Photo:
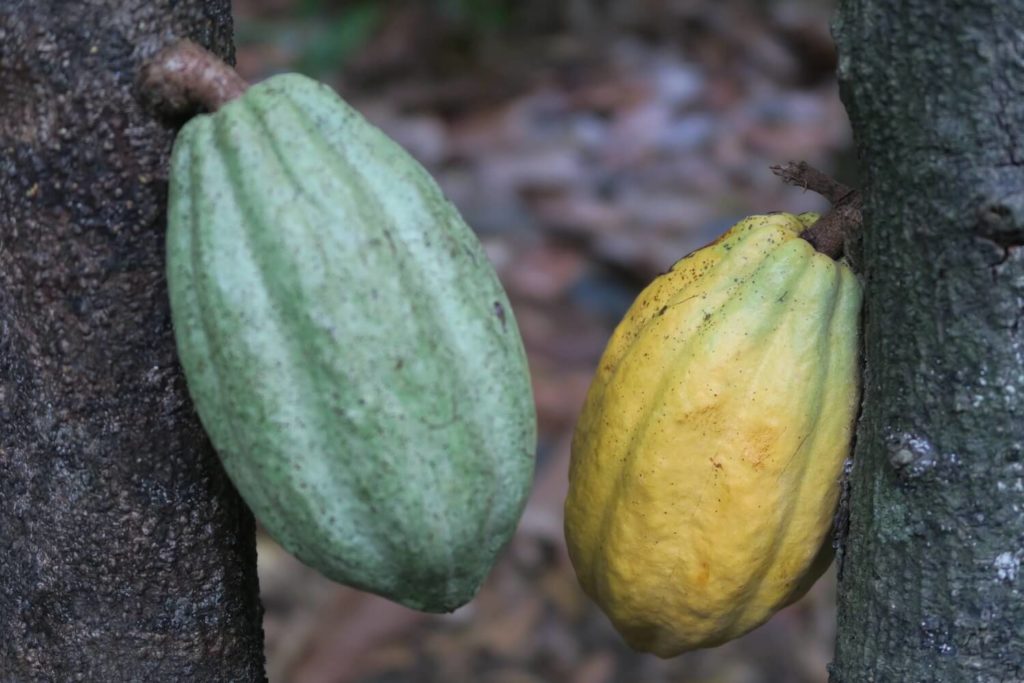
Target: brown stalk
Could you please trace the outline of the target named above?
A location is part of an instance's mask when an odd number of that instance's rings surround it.
[[[183,40],[159,52],[143,68],[139,85],[145,94],[154,100],[161,109],[177,113],[189,112],[198,104],[212,112],[241,95],[250,86],[234,69],[212,53],[190,40]]]
[[[820,194],[832,203],[832,208],[816,222],[802,233],[801,237],[807,241],[817,250],[833,258],[839,258],[842,254],[846,237],[856,234],[862,227],[862,199],[859,192],[842,184],[804,162],[789,162],[783,165],[773,166],[772,171],[788,184],[800,187]]]

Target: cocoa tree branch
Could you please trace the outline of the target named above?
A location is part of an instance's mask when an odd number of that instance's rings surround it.
[[[0,2],[0,179],[0,475],[0,679],[3,683],[53,681],[237,682],[264,683],[265,675],[253,517],[225,474],[191,405],[175,348],[165,278],[166,175],[175,128],[141,107],[138,89],[126,76],[140,71],[142,59],[171,36],[191,36],[230,60],[232,27],[229,0],[92,0],[88,2]]]

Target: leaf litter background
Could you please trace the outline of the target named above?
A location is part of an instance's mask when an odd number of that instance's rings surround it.
[[[830,0],[381,0],[354,2],[315,0],[235,0],[238,69],[251,81],[294,69],[326,81],[425,164],[478,233],[509,292],[528,350],[540,424],[536,484],[519,528],[476,600],[449,616],[425,615],[329,582],[291,558],[264,535],[258,541],[270,683],[795,683],[826,681],[834,633],[834,580],[831,572],[803,599],[751,634],[722,647],[664,660],[630,651],[579,589],[565,550],[561,522],[572,429],[599,355],[617,321],[644,284],[683,255],[705,244],[746,214],[783,210],[795,212],[825,208],[820,197],[781,185],[769,165],[802,158],[850,183],[851,137],[833,76],[836,57],[827,26],[834,7]]]

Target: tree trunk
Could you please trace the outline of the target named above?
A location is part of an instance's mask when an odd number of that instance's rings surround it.
[[[163,270],[167,160],[174,130],[138,103],[135,82],[142,61],[178,37],[188,37],[230,57],[231,23],[228,0],[97,0],[82,2],[0,0],[0,681],[263,681],[262,642],[252,518],[224,475],[193,413],[174,351]]]
[[[1024,2],[999,0],[845,0],[836,26],[842,95],[852,123],[864,173],[865,355],[865,396],[853,471],[849,529],[839,588],[839,633],[832,679],[835,683],[957,681],[1007,682],[1024,680],[1024,575],[1019,571],[1024,552],[1024,324],[1024,137]]]

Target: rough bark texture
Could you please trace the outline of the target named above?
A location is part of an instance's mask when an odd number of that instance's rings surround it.
[[[842,94],[851,118],[865,176],[863,259],[866,265],[865,398],[852,477],[850,525],[839,598],[839,634],[833,682],[1024,681],[1024,572],[1019,571],[1024,552],[1024,267],[1024,45],[1024,3],[999,0],[845,0],[837,26]]]
[[[81,2],[0,0],[0,681],[264,681],[253,522],[219,466],[193,413],[175,356],[163,271],[167,161],[174,130],[140,106],[134,84],[143,60],[179,37],[188,37],[230,57],[231,25],[228,0],[97,0]]]

